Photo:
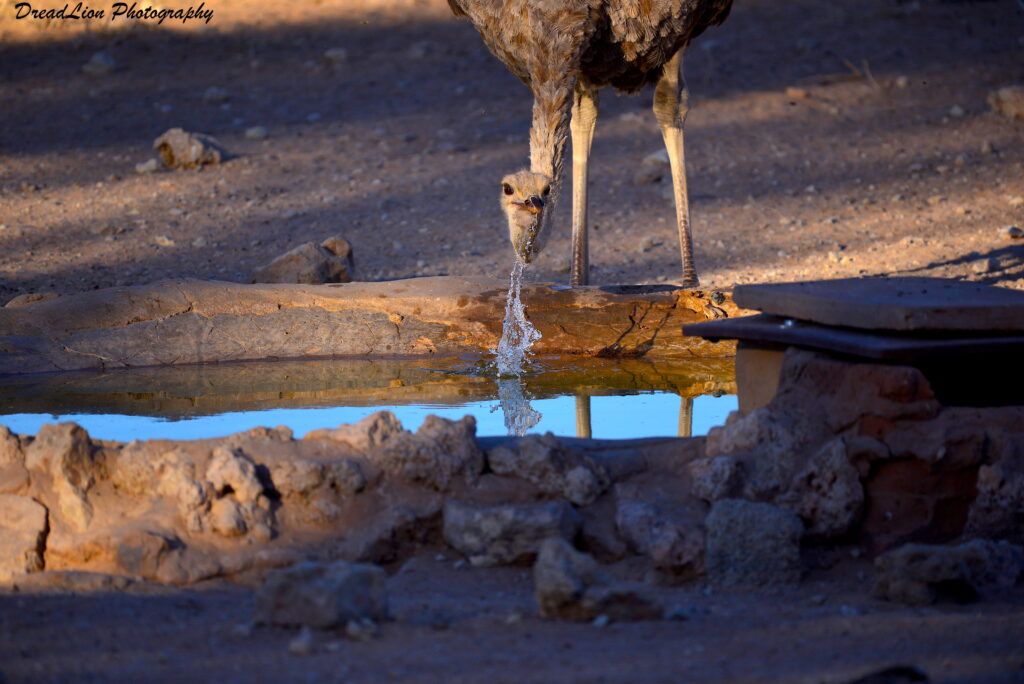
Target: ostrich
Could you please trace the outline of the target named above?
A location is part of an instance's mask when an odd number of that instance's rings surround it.
[[[683,124],[688,110],[688,95],[682,75],[683,54],[689,43],[707,28],[725,21],[733,0],[447,0],[456,16],[468,16],[490,50],[534,92],[530,141],[530,168],[503,178],[501,202],[508,221],[510,239],[519,258],[528,264],[544,244],[548,219],[561,179],[566,138],[572,136],[572,259],[570,285],[576,286],[588,284],[587,203],[588,160],[598,112],[598,90],[608,85],[633,94],[652,82],[655,86],[653,109],[669,156],[675,200],[684,286],[697,286],[698,279],[693,257],[684,160]]]

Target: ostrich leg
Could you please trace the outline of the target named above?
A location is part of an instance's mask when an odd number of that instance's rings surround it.
[[[587,223],[587,207],[588,163],[598,111],[598,91],[578,82],[575,88],[570,127],[572,143],[573,176],[572,181],[572,255],[570,285],[574,287],[589,284],[589,269]]]
[[[653,109],[660,128],[670,161],[683,272],[683,287],[694,287],[699,284],[693,254],[684,153],[684,124],[688,109],[688,95],[682,74],[683,68],[682,49],[663,67],[663,72],[656,86]]]

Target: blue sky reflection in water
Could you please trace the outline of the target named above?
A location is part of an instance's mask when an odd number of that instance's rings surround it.
[[[177,420],[146,416],[87,414],[13,414],[0,416],[0,424],[17,433],[34,435],[42,424],[57,421],[74,421],[83,426],[93,438],[122,441],[137,439],[197,439],[223,436],[258,426],[273,427],[283,425],[290,427],[298,439],[310,430],[355,422],[376,411],[387,409],[393,411],[406,429],[416,430],[429,413],[456,420],[468,413],[476,416],[478,436],[506,435],[503,415],[497,399],[456,405],[417,404],[397,406],[307,408],[290,408],[222,413]],[[619,439],[658,436],[673,436],[677,434],[681,398],[667,391],[635,394],[591,397],[592,437],[600,439]],[[565,395],[560,397],[532,400],[532,407],[543,415],[540,421],[529,433],[551,432],[565,436],[575,436],[575,396]],[[723,424],[728,413],[738,407],[735,395],[714,396],[706,395],[693,399],[693,435],[705,435],[710,427]]]

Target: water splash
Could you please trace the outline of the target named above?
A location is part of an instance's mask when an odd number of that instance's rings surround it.
[[[524,362],[532,344],[541,338],[541,333],[525,318],[525,310],[521,298],[521,282],[525,264],[516,257],[510,277],[510,282],[503,323],[503,334],[498,346],[496,363],[499,376],[521,376],[524,370]]]
[[[541,333],[527,320],[521,297],[521,283],[525,264],[516,257],[512,270],[503,323],[503,334],[498,346],[496,364],[499,376],[499,399],[508,435],[523,436],[541,420],[542,414],[533,409],[525,394],[522,379],[526,358],[533,343],[541,338]]]

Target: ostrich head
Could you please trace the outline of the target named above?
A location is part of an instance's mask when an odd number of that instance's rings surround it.
[[[551,193],[551,181],[547,176],[524,170],[503,177],[501,185],[500,202],[508,220],[509,236],[514,249],[519,259],[524,263],[529,263],[540,250],[546,237],[541,233],[545,223],[545,214]]]

